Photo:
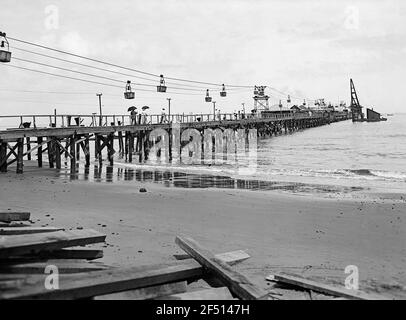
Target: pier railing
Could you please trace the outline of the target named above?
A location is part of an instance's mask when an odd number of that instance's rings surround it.
[[[101,126],[143,124],[150,124],[171,123],[175,122],[182,123],[207,122],[220,121],[232,121],[248,119],[265,118],[270,120],[297,119],[303,119],[317,116],[318,114],[287,112],[282,113],[275,113],[264,115],[248,113],[239,113],[235,114],[231,113],[215,114],[173,114],[169,115],[159,114],[138,114],[135,118],[128,114],[111,114],[107,115],[87,114],[55,114],[51,115],[47,114],[29,115],[0,115],[0,130],[8,128],[33,128],[56,127],[85,126],[91,127],[96,126]],[[323,115],[319,114],[320,118]]]

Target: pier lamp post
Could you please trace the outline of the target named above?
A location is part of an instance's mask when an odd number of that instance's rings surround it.
[[[172,98],[167,98],[168,102],[168,116],[170,122],[171,116],[171,102]]]
[[[99,100],[99,114],[100,112],[99,126],[102,126],[102,100],[101,102],[102,93],[97,94],[95,95],[98,96]]]
[[[213,103],[213,120],[215,120],[216,105],[216,101],[211,102]]]

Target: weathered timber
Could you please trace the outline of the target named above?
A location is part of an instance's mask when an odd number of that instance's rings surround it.
[[[176,294],[171,295],[162,297],[156,300],[162,300],[160,299],[167,300],[234,300],[234,298],[227,287],[221,287],[217,288],[213,288],[194,291]]]
[[[47,290],[44,286],[44,281],[43,277],[34,278],[26,278],[24,284],[18,288],[8,290],[4,291],[0,291],[0,299],[75,299],[86,298],[135,289],[182,281],[202,276],[203,272],[202,266],[197,261],[191,261],[184,263],[178,263],[170,265],[159,265],[139,267],[119,268],[72,275],[59,275],[59,290]]]
[[[47,142],[42,142],[42,144],[30,149],[30,150],[23,154],[23,157],[27,155],[29,153],[31,153],[35,151],[41,147],[42,145],[46,143]],[[7,163],[7,166],[9,166],[18,160],[16,159],[18,158],[16,158],[12,160]]]
[[[17,146],[18,144],[17,151],[17,166],[16,173],[18,174],[22,174],[23,172],[23,162],[24,144],[24,140],[23,138],[19,138],[17,141]]]
[[[7,172],[7,143],[3,142],[1,142],[0,145],[0,172]]]
[[[38,137],[37,140],[37,148],[38,146],[37,157],[38,167],[41,168],[42,166],[42,151],[43,139],[42,137]]]
[[[19,235],[7,237],[3,237],[3,241],[0,242],[0,259],[9,256],[19,256],[25,254],[43,251],[50,251],[67,247],[79,246],[89,244],[101,242],[105,242],[106,235],[105,235],[93,230],[90,229],[86,230],[58,231],[50,233],[43,233],[24,235]]]
[[[214,257],[230,265],[233,265],[243,261],[251,257],[244,251],[242,250],[238,250],[234,251],[224,253],[216,254],[215,253]],[[175,254],[174,256],[177,260],[181,260],[192,259],[192,257],[188,254]]]
[[[176,237],[175,242],[186,252],[205,267],[212,272],[229,287],[233,294],[240,298],[245,300],[266,299],[268,294],[255,285],[246,277],[233,269],[224,262],[218,259],[208,250],[202,247],[191,238],[181,237]]]
[[[83,152],[84,150],[85,156],[85,163],[86,167],[90,166],[90,150],[89,135],[86,135],[84,143],[82,141]]]
[[[30,212],[24,212],[6,211],[2,211],[4,212],[0,212],[0,221],[4,222],[19,221],[28,221],[30,218]]]
[[[45,268],[49,265],[57,266],[59,274],[65,274],[105,270],[111,267],[104,264],[96,262],[91,262],[91,263],[86,260],[80,260],[78,259],[74,260],[70,259],[66,260],[58,259],[60,260],[49,260],[41,262],[35,262],[15,263],[11,264],[8,262],[0,262],[0,273],[13,274],[44,274]]]
[[[57,169],[61,169],[61,152],[60,143],[58,139],[54,139],[54,148],[55,164]]]
[[[41,258],[58,259],[79,259],[92,260],[99,259],[103,257],[103,250],[91,249],[82,249],[64,248],[64,249],[49,251],[42,251],[34,255]]]
[[[30,149],[31,151],[31,146],[30,137],[26,137],[26,144],[27,148],[25,149],[27,149],[26,156],[27,156],[27,160],[31,160],[31,154]]]
[[[99,259],[103,257],[103,250],[85,248],[81,249],[73,248],[63,248],[65,249],[60,249],[48,251],[44,250],[31,254],[31,253],[18,256],[11,256],[7,257],[7,260],[20,262],[33,261],[40,261],[52,259],[54,260],[57,259],[75,259],[94,260]]]
[[[290,275],[280,274],[274,274],[273,277],[274,281],[280,282],[294,286],[299,287],[334,296],[337,296],[357,300],[389,300],[388,298],[380,295],[367,293],[356,290],[351,290],[344,288],[337,287],[330,285],[320,283],[310,280]]]
[[[187,288],[187,284],[186,280],[181,282],[164,284],[160,285],[147,287],[138,289],[125,291],[111,294],[94,297],[94,300],[139,300],[154,299],[165,296],[186,292]]]
[[[18,235],[27,234],[40,233],[53,232],[57,231],[64,230],[63,228],[51,227],[0,227],[0,235]]]
[[[50,168],[54,168],[54,141],[50,138],[48,136],[47,141],[48,159],[49,166]]]
[[[108,159],[111,166],[114,164],[114,152],[115,154],[114,147],[114,134],[109,134],[109,135],[106,140],[106,144],[108,149]]]
[[[70,141],[70,164],[71,170],[73,170],[74,173],[76,169],[76,145],[75,143],[76,139],[76,135],[74,134],[70,137],[69,141]]]

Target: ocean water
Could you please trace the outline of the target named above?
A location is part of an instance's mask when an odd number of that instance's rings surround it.
[[[69,172],[68,163],[59,173],[61,177],[112,182],[123,180],[153,181],[176,187],[200,187],[237,188],[256,190],[260,189],[267,190],[281,189],[294,191],[317,192],[351,192],[355,190],[366,189],[383,192],[406,193],[406,115],[398,114],[388,118],[387,122],[369,123],[355,123],[345,121],[292,133],[258,139],[256,161],[256,168],[248,174],[238,170],[240,166],[227,163],[216,165],[154,165],[126,162],[117,152],[115,156],[115,165],[111,167],[107,166],[107,161],[103,161],[102,166],[95,162],[90,169],[85,170],[82,161],[74,174]]]
[[[258,139],[257,165],[255,169],[247,175],[239,172],[238,167],[228,164],[206,166],[200,165],[154,166],[150,165],[125,163],[122,158],[117,161],[127,169],[141,169],[149,171],[158,170],[162,171],[169,170],[194,174],[230,177],[235,179],[256,180],[271,182],[284,182],[370,188],[398,192],[406,192],[406,115],[400,115],[389,116],[387,122],[369,123],[353,123],[349,120],[320,127],[312,128],[290,134]]]

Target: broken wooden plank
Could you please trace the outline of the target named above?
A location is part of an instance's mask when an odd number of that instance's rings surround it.
[[[271,280],[272,278],[276,281],[295,286],[315,291],[334,296],[342,297],[351,299],[362,300],[388,300],[388,298],[375,294],[366,293],[361,291],[355,290],[351,290],[344,288],[337,287],[330,285],[320,283],[310,280],[290,275],[280,274],[274,274],[273,277],[267,277],[267,280]]]
[[[92,260],[99,259],[103,257],[103,250],[91,249],[80,249],[67,248],[58,250],[50,251],[43,251],[38,253],[37,256],[42,257],[40,258],[62,259],[79,259]]]
[[[216,254],[215,257],[230,265],[233,265],[237,263],[241,262],[250,258],[250,257],[245,251],[241,250],[235,250],[237,251],[225,252],[227,253]]]
[[[39,233],[54,232],[64,230],[64,228],[50,227],[0,227],[0,235],[17,235],[28,234]]]
[[[215,257],[220,260],[230,265],[233,265],[243,261],[251,257],[244,251],[242,250],[235,250],[237,251],[233,251],[217,254],[215,254]],[[192,259],[192,257],[188,254],[175,254],[174,256],[177,260],[181,260]]]
[[[208,250],[202,247],[193,240],[194,239],[183,237],[176,237],[175,242],[186,252],[205,267],[211,271],[223,281],[225,285],[227,285],[233,294],[242,299],[248,300],[259,299],[267,299],[267,293],[255,285],[246,277],[233,269],[225,263],[217,258]]]
[[[168,296],[157,298],[157,300],[214,300],[235,300],[231,293],[227,287],[221,287],[219,288],[213,288],[200,290],[196,291],[174,294]]]
[[[15,274],[44,274],[45,268],[50,265],[57,266],[59,274],[65,274],[105,270],[110,267],[104,264],[95,262],[89,262],[86,260],[65,260],[59,259],[61,260],[50,260],[42,262],[32,262],[24,263],[10,264],[6,262],[0,262],[0,273]]]
[[[10,222],[0,222],[0,226],[1,228],[6,227],[28,227],[32,225],[30,224],[18,221],[12,221]]]
[[[177,282],[203,276],[203,267],[197,262],[193,260],[186,262],[178,262],[168,265],[158,265],[138,267],[123,268],[119,268],[72,275],[59,275],[59,290],[47,290],[44,285],[45,277],[28,277],[24,278],[25,284],[13,290],[0,291],[0,299],[73,299],[86,298],[118,292],[174,282]]]
[[[81,230],[59,231],[48,233],[42,233],[25,235],[7,236],[2,236],[0,242],[0,258],[4,258],[10,256],[19,256],[24,254],[40,252],[41,251],[50,251],[67,247],[80,246],[94,243],[103,242],[105,241],[106,235],[103,234],[91,229]]]
[[[19,212],[7,211],[4,211],[0,212],[0,221],[2,222],[21,221],[28,221],[30,217],[30,212]]]
[[[94,260],[99,259],[103,257],[103,250],[83,248],[85,249],[68,248],[50,251],[43,251],[37,252],[33,254],[26,254],[19,256],[8,256],[5,258],[0,258],[0,263],[5,261],[11,263],[15,263],[40,262],[52,259],[52,260],[61,259],[67,260],[68,259],[74,260],[78,259],[89,260]]]
[[[186,292],[187,288],[187,284],[186,280],[181,282],[173,283],[147,287],[134,290],[125,291],[111,294],[94,297],[95,300],[139,300],[154,299],[165,296]]]

